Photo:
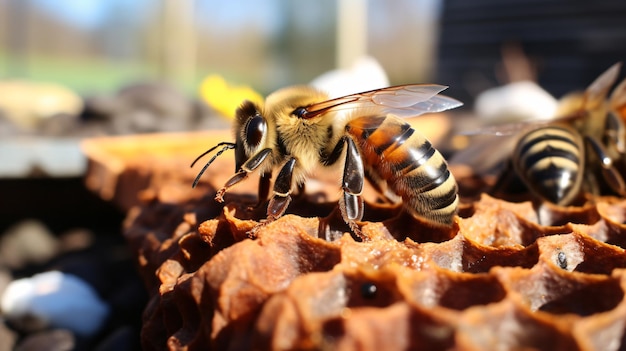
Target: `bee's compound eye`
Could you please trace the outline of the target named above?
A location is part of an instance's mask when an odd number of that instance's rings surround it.
[[[295,116],[299,118],[305,118],[305,116],[307,112],[306,108],[302,107],[298,107],[300,108],[297,108],[291,113]]]
[[[251,147],[255,147],[259,145],[266,131],[266,123],[262,116],[258,115],[254,115],[247,123],[245,129],[245,139],[247,144]]]

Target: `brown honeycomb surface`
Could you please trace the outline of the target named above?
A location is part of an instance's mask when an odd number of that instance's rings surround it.
[[[400,207],[378,204],[370,193],[361,230],[371,239],[364,243],[347,233],[336,207],[337,187],[319,186],[294,200],[287,215],[261,228],[253,241],[247,234],[264,216],[265,207],[251,208],[255,203],[256,180],[248,180],[226,195],[224,205],[213,201],[214,192],[234,170],[230,157],[216,160],[196,190],[189,187],[198,169],[189,169],[190,160],[216,141],[228,140],[228,134],[198,134],[173,141],[195,145],[173,158],[174,152],[126,150],[119,140],[93,140],[86,154],[106,150],[115,161],[90,157],[102,167],[91,166],[91,187],[117,180],[114,192],[123,192],[128,200],[119,203],[131,206],[123,231],[137,259],[138,268],[152,297],[145,310],[142,343],[146,350],[180,349],[193,350],[305,350],[626,350],[626,252],[626,200],[607,197],[581,207],[546,206],[542,213],[556,225],[538,225],[536,210],[530,202],[511,203],[484,195],[465,197],[453,231],[435,231],[404,213]],[[476,180],[462,177],[462,170],[455,170],[462,189]],[[170,136],[153,136],[152,142],[167,148],[175,147],[157,139],[172,140]],[[106,170],[118,160],[124,166],[116,173]]]

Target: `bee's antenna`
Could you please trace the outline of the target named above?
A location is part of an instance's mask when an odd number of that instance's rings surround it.
[[[197,161],[203,157],[217,148],[224,145],[229,145],[229,147],[228,148],[224,148],[220,153],[224,151],[229,148],[234,148],[236,144],[231,142],[221,142],[199,155],[192,163],[190,166],[192,169],[193,167]]]
[[[217,148],[223,145],[223,148],[216,153],[205,165],[200,171],[194,180],[192,187],[195,188],[198,183],[200,178],[213,161],[225,151],[230,149],[234,149],[236,146],[236,144],[231,142],[220,142],[215,146],[206,151],[197,157],[192,163],[190,167],[193,167],[197,161]]]

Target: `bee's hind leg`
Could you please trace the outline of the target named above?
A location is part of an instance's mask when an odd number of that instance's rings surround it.
[[[364,209],[364,203],[361,195],[365,180],[365,175],[363,161],[354,140],[348,136],[343,136],[335,146],[333,150],[324,161],[325,165],[331,165],[338,161],[342,153],[345,146],[346,151],[345,162],[343,170],[342,185],[343,194],[339,201],[339,207],[343,220],[347,223],[354,234],[363,240],[368,240],[362,233],[356,222],[362,220]]]
[[[344,220],[348,225],[354,234],[363,240],[369,239],[363,235],[359,227],[356,223],[356,221],[360,221],[362,217],[364,205],[362,198],[360,195],[351,194],[345,191],[339,201],[339,206],[342,216]]]
[[[342,181],[343,196],[340,198],[339,205],[343,219],[350,227],[354,234],[364,240],[366,240],[356,222],[362,220],[364,209],[364,203],[361,195],[363,189],[365,176],[363,162],[358,150],[354,142],[351,138],[346,137],[344,140],[346,144],[346,155]]]

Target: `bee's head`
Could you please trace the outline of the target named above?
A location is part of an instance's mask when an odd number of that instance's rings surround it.
[[[238,171],[245,162],[253,155],[260,150],[265,143],[267,135],[267,122],[256,105],[252,102],[245,100],[236,112],[236,119],[234,125],[234,129],[236,142],[235,151],[236,171]]]

